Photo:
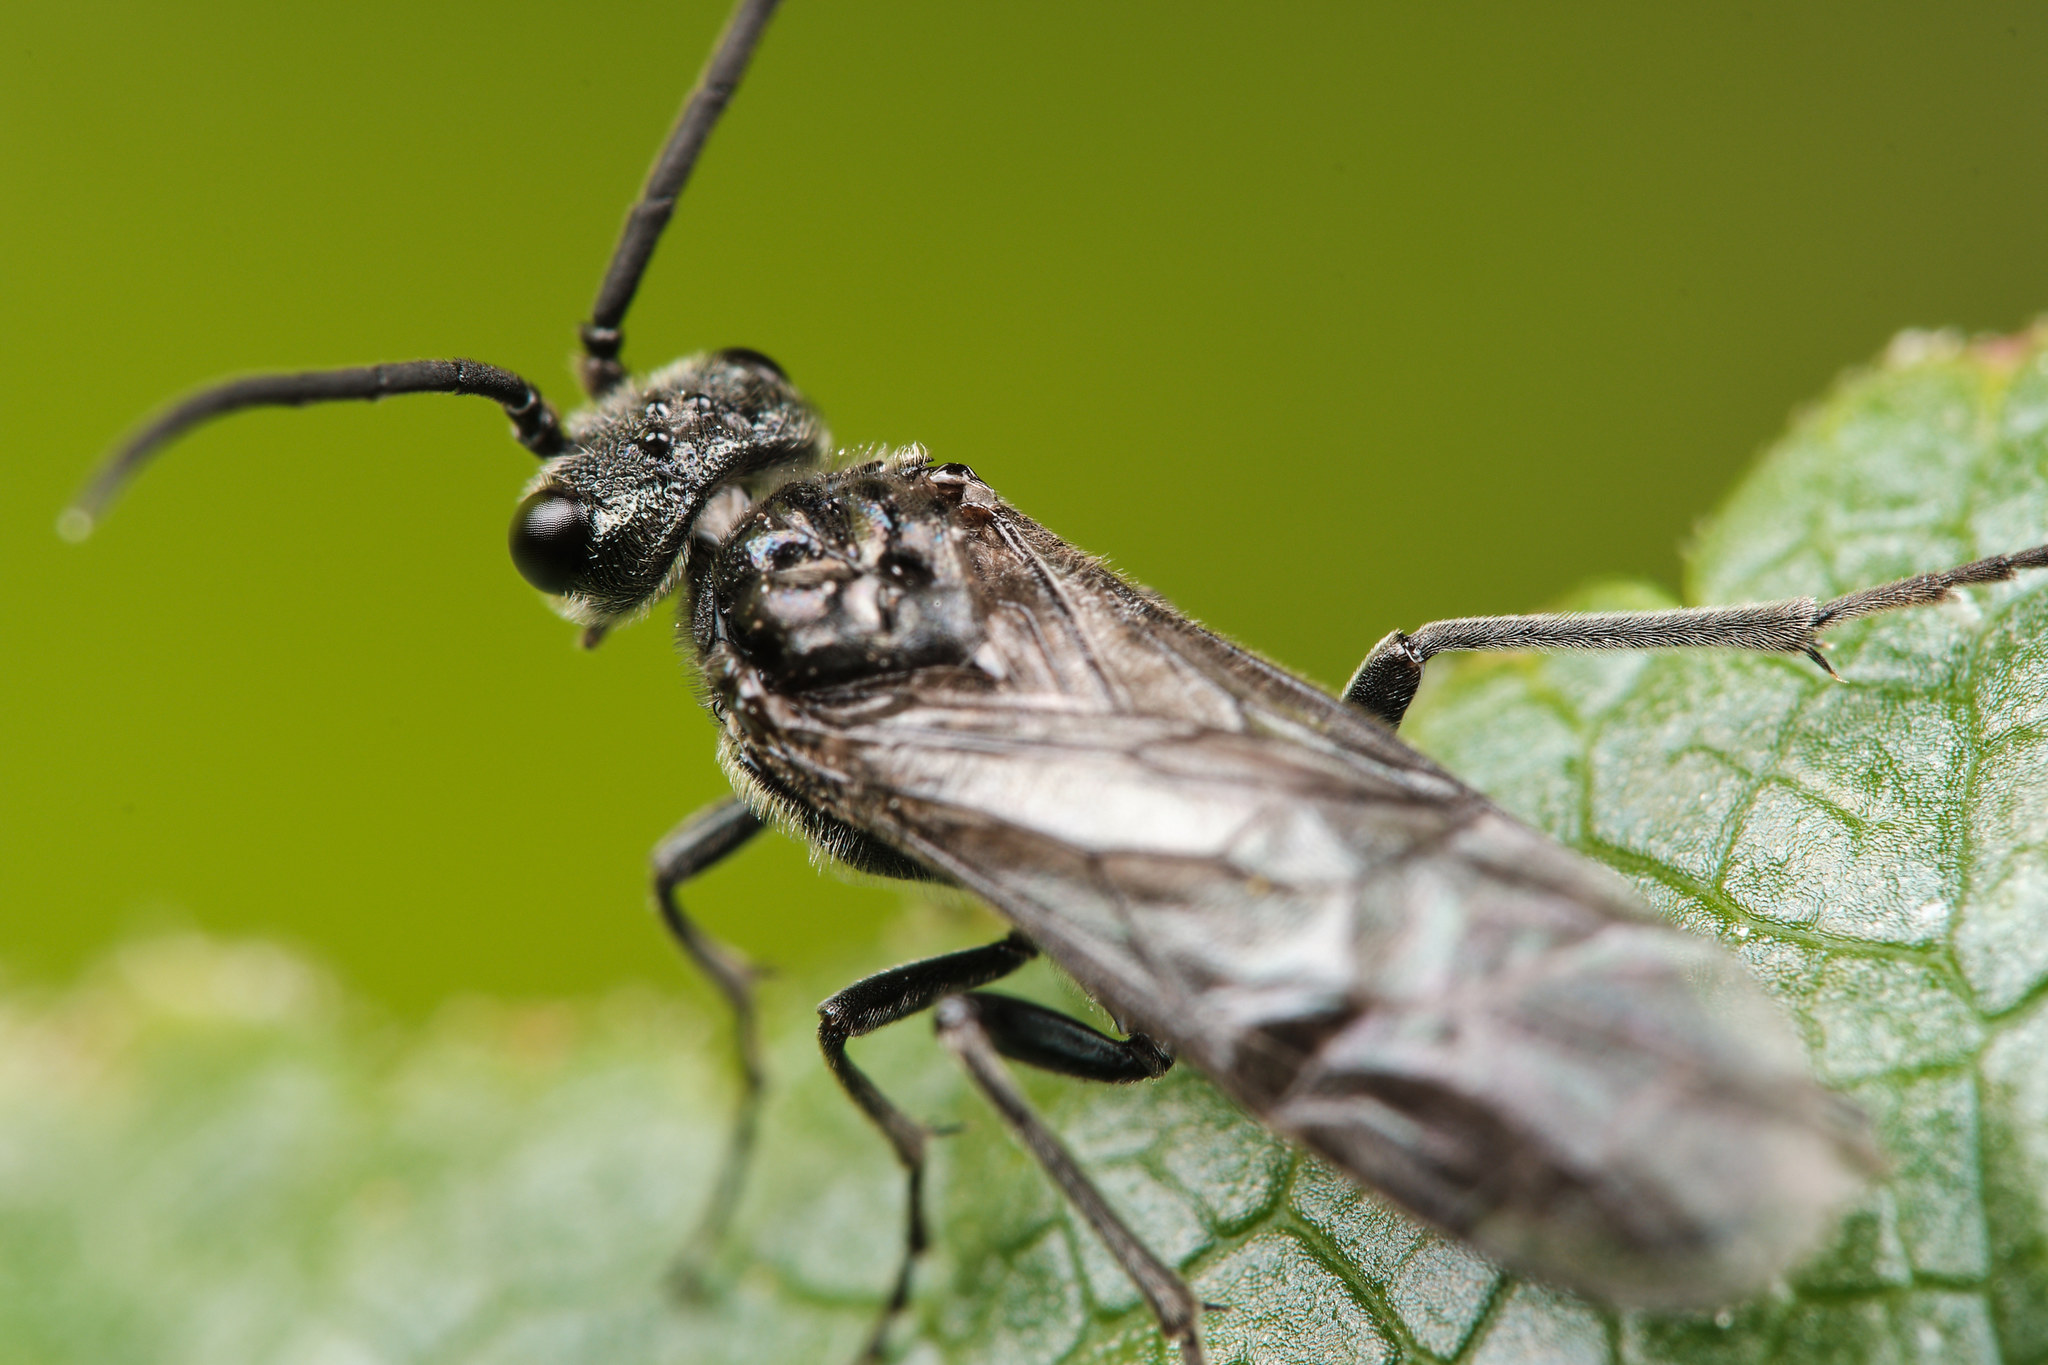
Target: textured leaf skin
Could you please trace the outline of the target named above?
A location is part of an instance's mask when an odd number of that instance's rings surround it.
[[[1032,1090],[1134,1222],[1216,1302],[1208,1337],[1218,1362],[2012,1362],[2048,1361],[2048,688],[2048,582],[2040,575],[1931,610],[1852,624],[1835,634],[1836,684],[1799,661],[1721,656],[1569,656],[1444,664],[1408,725],[1408,737],[1517,812],[1634,877],[1656,906],[1741,953],[1800,1022],[1820,1075],[1867,1106],[1894,1167],[1783,1291],[1713,1317],[1624,1316],[1508,1278],[1280,1146],[1190,1074],[1116,1092],[1039,1079]],[[808,1004],[838,981],[780,982],[767,1001],[778,1032],[764,1159],[709,1303],[674,1306],[658,1280],[715,1162],[730,1087],[707,1016],[642,995],[579,1005],[458,1007],[416,1037],[366,1018],[302,963],[275,950],[179,939],[136,946],[62,998],[0,997],[0,1362],[832,1361],[851,1356],[894,1264],[900,1185],[882,1147],[834,1092],[810,1042]],[[2033,337],[1977,345],[1918,335],[1804,416],[1699,537],[1687,597],[1719,601],[1834,592],[2048,539],[2048,358]],[[862,1058],[914,1111],[967,1125],[939,1151],[939,1242],[901,1352],[914,1362],[1165,1362],[1164,1350],[1128,1285],[912,1024],[862,1044]],[[975,939],[988,928],[942,910],[914,918],[890,950],[906,957]],[[1616,585],[1572,605],[1667,605],[1649,589]],[[1361,646],[1391,623],[1360,622]]]

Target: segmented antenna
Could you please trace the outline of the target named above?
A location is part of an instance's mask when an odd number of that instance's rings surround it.
[[[86,539],[109,505],[158,451],[194,426],[220,416],[256,406],[296,406],[335,401],[370,401],[401,394],[435,392],[481,396],[502,404],[520,444],[544,459],[568,448],[556,414],[529,382],[509,371],[469,359],[415,361],[354,368],[250,376],[226,382],[187,397],[145,424],[107,458],[79,496],[58,518],[58,534],[69,541]]]
[[[197,424],[243,409],[262,406],[298,406],[327,401],[372,400],[403,393],[444,392],[484,396],[502,404],[521,444],[543,459],[567,448],[557,416],[529,382],[510,372],[469,359],[415,361],[366,367],[245,377],[191,395],[147,423],[109,456],[75,502],[58,517],[58,534],[71,541],[86,539],[114,499],[159,450]],[[621,383],[625,373],[617,358],[623,339],[620,324],[700,152],[735,91],[779,0],[739,0],[630,212],[588,320],[580,330],[584,354],[579,370],[584,387],[595,398]]]
[[[640,199],[632,207],[586,323],[579,332],[584,354],[578,372],[588,395],[601,398],[625,379],[625,367],[617,360],[624,340],[621,325],[657,244],[700,153],[744,75],[754,49],[780,0],[738,0],[721,36],[648,175]]]

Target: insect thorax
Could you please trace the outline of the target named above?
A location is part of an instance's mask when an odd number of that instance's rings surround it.
[[[691,616],[695,644],[704,656],[725,648],[772,689],[794,691],[968,661],[983,635],[969,565],[955,522],[965,488],[978,485],[963,466],[928,467],[919,453],[785,484],[752,508],[722,540],[695,595]]]

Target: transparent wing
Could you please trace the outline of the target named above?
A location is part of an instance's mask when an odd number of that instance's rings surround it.
[[[1165,1040],[1266,1121],[1408,1208],[1516,1267],[1623,1303],[1714,1304],[1754,1291],[1806,1246],[1872,1160],[1851,1111],[1810,1082],[1799,1042],[1740,965],[1717,947],[1658,922],[1609,874],[1517,822],[1334,699],[1207,633],[1005,508],[976,567],[987,593],[985,642],[972,667],[932,668],[877,684],[767,697],[749,759],[767,780],[951,876],[1014,920],[1124,1024]]]

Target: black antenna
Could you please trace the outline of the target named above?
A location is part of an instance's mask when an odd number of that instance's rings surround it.
[[[738,0],[721,36],[647,177],[640,200],[633,205],[601,284],[588,321],[579,329],[584,355],[578,370],[585,390],[593,398],[602,397],[624,380],[625,370],[618,360],[623,341],[621,324],[655,248],[700,153],[744,75],[753,51],[780,0]]]
[[[189,396],[145,424],[107,458],[74,503],[59,516],[58,533],[69,541],[85,540],[112,501],[160,449],[197,424],[237,411],[259,406],[300,406],[322,402],[377,399],[400,394],[435,392],[482,396],[500,403],[511,420],[519,443],[543,459],[567,449],[557,416],[528,381],[506,370],[469,359],[413,361],[364,367],[250,376],[223,383]]]

